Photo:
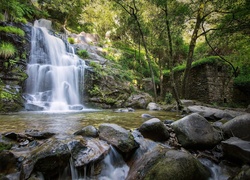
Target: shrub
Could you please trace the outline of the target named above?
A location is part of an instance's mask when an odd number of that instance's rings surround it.
[[[10,43],[2,42],[0,45],[0,56],[6,59],[11,57],[14,56],[15,52],[16,54],[16,49],[14,45]]]
[[[70,44],[74,44],[75,42],[74,38],[70,37],[69,36],[68,41]]]
[[[15,34],[20,36],[24,37],[25,33],[22,29],[16,27],[10,26],[0,26],[0,33],[2,30],[2,32]]]
[[[77,50],[77,55],[78,55],[82,58],[88,58],[89,56],[88,52],[86,51],[88,50],[79,50],[78,52]]]

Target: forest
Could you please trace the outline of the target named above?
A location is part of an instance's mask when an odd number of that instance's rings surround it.
[[[190,70],[194,63],[205,63],[215,59],[229,65],[230,69],[231,77],[234,84],[242,89],[249,89],[250,85],[250,63],[249,59],[250,55],[250,2],[246,0],[142,0],[73,0],[69,1],[57,0],[0,0],[0,22],[25,23],[23,24],[32,23],[37,19],[44,18],[52,21],[54,30],[59,33],[66,33],[69,37],[68,39],[70,43],[74,43],[69,34],[85,32],[93,34],[97,34],[100,39],[98,46],[102,47],[105,51],[105,57],[114,63],[123,70],[122,76],[140,89],[143,85],[143,80],[148,79],[152,82],[153,86],[151,94],[156,101],[164,101],[173,97],[180,106],[179,98],[187,98],[187,86],[189,82]],[[19,60],[14,58],[16,51],[16,47],[9,42],[4,42],[3,39],[0,43],[1,69],[7,69],[13,66]],[[0,33],[8,32],[24,36],[23,31],[17,28],[7,28],[0,25]],[[175,80],[174,73],[180,69],[184,71],[181,82],[178,86],[181,86],[180,91],[177,90],[177,84]],[[167,92],[164,88],[164,81],[167,77],[170,81],[171,91]],[[120,53],[116,53],[118,49]],[[0,83],[3,83],[0,78]]]

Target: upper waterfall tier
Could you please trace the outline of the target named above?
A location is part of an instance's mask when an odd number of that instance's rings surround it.
[[[80,59],[75,55],[67,52],[65,43],[61,39],[49,34],[47,29],[43,27],[39,27],[36,22],[32,30],[31,48],[30,57],[27,69],[28,78],[26,82],[26,101],[27,99],[26,108],[28,110],[44,110],[59,111],[76,110],[80,110],[84,107],[81,104],[81,98],[80,87],[83,83],[85,63],[84,61]]]

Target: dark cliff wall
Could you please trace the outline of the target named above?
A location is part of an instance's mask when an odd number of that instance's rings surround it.
[[[0,31],[0,42],[11,43],[15,47],[15,52],[13,56],[9,57],[0,56],[0,112],[4,112],[17,111],[21,110],[23,107],[23,102],[22,93],[25,86],[25,81],[27,77],[26,71],[27,61],[29,57],[30,48],[31,26],[18,23],[12,23],[0,22],[0,27],[8,27],[6,26],[21,28],[25,33],[24,37],[11,32]]]

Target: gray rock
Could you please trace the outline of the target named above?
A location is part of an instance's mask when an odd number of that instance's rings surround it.
[[[0,153],[0,174],[8,174],[13,173],[17,171],[17,165],[16,167],[17,161],[14,155],[14,154],[8,151],[3,151],[1,152]]]
[[[152,102],[153,99],[149,94],[145,93],[140,93],[138,94],[132,94],[127,100],[124,105],[127,107],[131,107],[141,109],[145,109],[150,102]]]
[[[94,126],[90,125],[88,126],[87,126],[80,130],[74,133],[74,135],[79,135],[89,137],[98,137],[98,131]]]
[[[171,125],[175,132],[179,142],[183,147],[203,148],[216,145],[217,143],[221,141],[221,137],[219,133],[220,132],[215,131],[208,121],[203,117],[196,113],[187,116],[179,120],[178,120],[171,124]]]
[[[151,102],[147,105],[147,109],[150,110],[157,110],[155,111],[160,110],[163,108],[159,107],[161,106],[153,102]]]
[[[165,141],[169,138],[169,134],[168,131],[163,122],[162,122],[158,119],[156,117],[145,122],[140,126],[138,130],[139,130],[142,135],[146,138],[148,138],[155,141]]]
[[[30,136],[36,139],[47,139],[53,136],[54,134],[55,136],[55,133],[49,132],[41,132],[37,130],[26,130],[25,133],[25,135]]]
[[[246,110],[247,113],[250,113],[250,106],[249,104]]]
[[[162,180],[160,179],[177,180],[175,179],[182,180],[192,180],[197,179],[202,180],[208,179],[209,173],[200,162],[187,152],[185,152],[174,150],[170,150],[161,146],[157,146],[150,151],[142,155],[142,157],[134,162],[130,168],[128,175],[127,180],[146,179],[157,179]]]
[[[238,116],[231,120],[225,123],[222,127],[223,130],[225,135],[229,137],[233,137],[234,136],[240,138],[244,140],[246,140],[250,141],[250,114],[246,114],[244,115]]]
[[[116,147],[121,151],[126,153],[131,151],[138,147],[138,145],[134,139],[132,133],[121,127],[115,124],[104,123],[99,126],[99,137],[104,140]]]
[[[141,117],[144,118],[153,118],[155,117],[149,114],[142,114]]]
[[[242,113],[234,111],[226,110],[222,110],[214,108],[207,107],[203,106],[190,106],[187,108],[189,112],[193,113],[197,113],[199,114],[208,120],[214,121],[221,120],[221,119],[228,120],[232,119],[238,115]]]
[[[92,138],[93,139],[89,139],[85,142],[76,140],[74,140],[68,143],[68,146],[71,152],[72,157],[74,166],[77,167],[82,167],[89,164],[89,163],[93,163],[99,161],[100,161],[105,157],[108,152],[110,148],[110,145],[109,145],[105,142],[104,141]]]
[[[231,138],[225,141],[222,141],[222,148],[225,155],[231,158],[235,159],[240,160],[246,163],[250,163],[250,141],[245,141],[240,139],[236,137],[231,137]]]
[[[29,152],[29,156],[23,161],[21,168],[22,169],[21,174],[21,179],[27,179],[32,174],[30,173],[38,171],[43,174],[45,179],[54,179],[54,177],[59,175],[61,170],[65,168],[68,164],[71,154],[67,145],[57,140],[52,140],[50,139],[38,147],[33,150],[33,151]],[[19,154],[19,152],[15,152],[14,154]]]

